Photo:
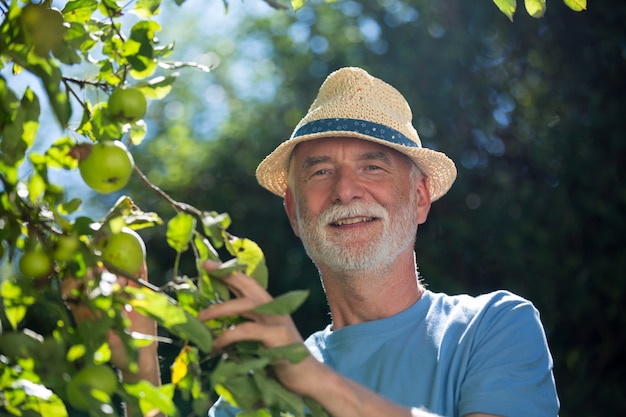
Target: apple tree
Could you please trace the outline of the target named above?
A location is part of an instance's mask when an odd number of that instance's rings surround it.
[[[188,401],[197,415],[205,415],[217,391],[245,410],[254,410],[255,415],[271,415],[283,410],[303,415],[306,402],[287,392],[267,374],[270,363],[278,357],[296,361],[306,355],[303,345],[271,350],[255,344],[238,344],[225,353],[212,350],[212,338],[241,318],[201,323],[196,317],[198,310],[227,299],[230,294],[217,278],[241,269],[266,286],[267,274],[262,252],[255,242],[229,234],[230,217],[175,201],[155,185],[135,165],[131,150],[144,139],[147,129],[144,119],[148,100],[158,100],[168,94],[180,68],[189,67],[201,71],[209,70],[191,62],[168,62],[174,44],[160,44],[155,35],[161,29],[154,17],[160,12],[160,1],[139,1],[122,4],[112,0],[70,0],[57,7],[49,0],[38,2],[0,1],[3,18],[0,28],[0,148],[0,256],[4,262],[0,290],[2,303],[0,343],[0,410],[11,415],[67,416],[75,409],[94,415],[118,415],[122,400],[139,416],[156,410],[176,416],[175,394]],[[53,170],[75,171],[98,194],[120,193],[132,175],[137,175],[149,188],[170,203],[175,215],[166,221],[159,213],[143,211],[130,197],[123,194],[103,217],[96,219],[77,214],[83,201],[66,197],[65,185],[52,182]],[[191,250],[198,265],[208,259],[230,258],[212,277],[198,266],[196,277],[175,275],[174,279],[161,289],[149,283],[145,268],[146,247],[138,231],[148,227],[165,227],[168,244],[178,255]],[[119,380],[111,361],[110,334],[118,335],[131,362],[131,369],[136,368],[137,348],[149,343],[178,343],[181,352],[170,365],[173,378],[156,387],[146,381],[132,384]],[[127,314],[130,309],[155,320],[173,339],[152,340],[146,335],[131,334]],[[293,291],[262,307],[266,314],[293,312],[307,294]],[[55,139],[39,129],[45,102],[64,133]],[[26,72],[41,84],[43,95],[29,84],[20,94],[12,83],[14,78]],[[38,152],[37,143],[44,142],[46,149]],[[311,403],[310,411],[324,414]]]

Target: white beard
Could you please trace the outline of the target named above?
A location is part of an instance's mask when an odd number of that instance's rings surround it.
[[[395,262],[396,258],[414,242],[418,225],[415,193],[411,193],[408,201],[402,201],[391,208],[374,203],[367,203],[360,201],[353,202],[348,205],[333,205],[321,213],[317,219],[313,219],[306,210],[304,202],[300,202],[297,207],[297,220],[301,239],[308,255],[318,267],[323,265],[338,273],[373,270],[387,267]],[[343,232],[339,230],[335,233],[328,230],[328,225],[341,218],[373,217],[382,223],[383,231],[377,236],[359,236],[357,232],[349,231]],[[393,217],[390,213],[396,213]]]

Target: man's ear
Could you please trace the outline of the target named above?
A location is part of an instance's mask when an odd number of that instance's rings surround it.
[[[296,205],[293,194],[289,188],[287,188],[284,198],[284,206],[285,210],[290,222],[293,231],[296,236],[300,237],[298,226],[297,218]]]
[[[431,205],[430,191],[428,185],[426,176],[423,175],[422,174],[415,184],[417,197],[417,214],[418,224],[422,224],[426,221]]]

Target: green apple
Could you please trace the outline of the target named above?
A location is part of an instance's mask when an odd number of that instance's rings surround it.
[[[80,243],[78,237],[71,235],[61,235],[56,240],[52,254],[53,258],[58,261],[67,261],[71,259],[78,250]]]
[[[96,191],[105,194],[111,193],[119,190],[126,185],[132,173],[134,165],[134,160],[124,144],[119,141],[101,141],[92,146],[90,150],[85,157],[80,160],[78,165],[81,176],[87,185]]]
[[[131,123],[141,119],[145,115],[147,107],[146,98],[142,92],[135,88],[116,88],[109,97],[108,104],[108,109],[113,118],[117,119],[125,123]]]
[[[21,12],[21,16],[22,26],[27,36],[27,40],[31,42],[36,53],[41,56],[48,56],[50,51],[60,45],[63,40],[66,29],[64,25],[64,18],[61,12],[55,8],[50,8],[40,4],[34,4],[32,3],[25,6]]]
[[[91,365],[79,371],[68,384],[66,388],[67,396],[70,404],[75,408],[82,411],[89,411],[97,400],[93,398],[92,390],[97,390],[109,396],[114,393],[118,385],[118,379],[114,371],[109,367],[105,365]]]
[[[129,276],[134,277],[141,271],[146,255],[146,250],[144,242],[136,232],[128,227],[124,227],[119,233],[112,234],[105,239],[102,245],[102,258],[106,266],[110,267],[113,272],[119,271]]]
[[[49,256],[43,250],[26,250],[21,257],[18,264],[19,270],[24,276],[34,278],[40,278],[45,276],[52,270],[52,262]]]

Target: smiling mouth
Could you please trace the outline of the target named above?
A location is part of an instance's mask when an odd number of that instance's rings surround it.
[[[377,219],[373,217],[353,217],[351,218],[346,218],[340,219],[330,224],[332,226],[342,226],[355,224],[360,223],[372,222],[373,221]]]

